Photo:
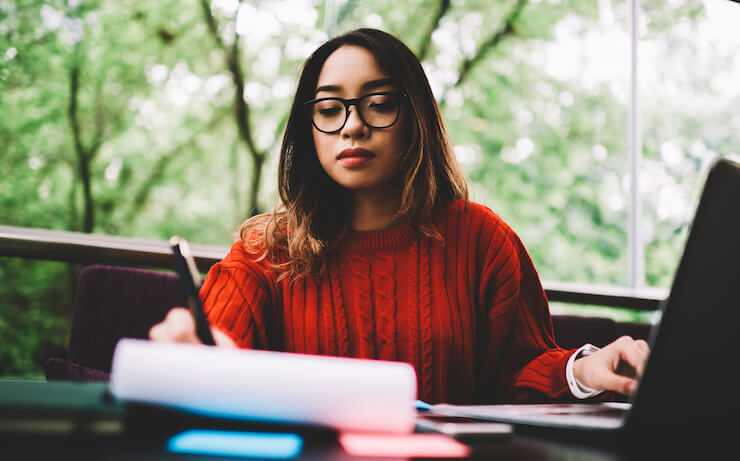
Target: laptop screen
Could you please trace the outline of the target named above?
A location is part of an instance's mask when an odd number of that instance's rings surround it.
[[[652,330],[651,354],[627,421],[627,426],[637,430],[661,428],[679,432],[700,429],[704,432],[735,427],[740,401],[734,396],[740,343],[738,331],[740,324],[740,165],[726,160],[718,160],[709,172],[668,298],[664,304],[660,324]]]

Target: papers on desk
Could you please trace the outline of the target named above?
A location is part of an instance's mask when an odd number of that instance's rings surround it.
[[[91,435],[117,435],[123,430],[121,419],[125,409],[107,394],[108,387],[106,383],[92,382],[43,381],[0,379],[0,437],[13,437],[23,435]]]
[[[326,426],[343,431],[407,433],[413,430],[415,422],[416,377],[413,367],[405,363],[238,349],[227,349],[208,346],[150,342],[141,340],[124,339],[118,343],[113,360],[111,378],[111,392],[121,400],[171,407],[203,415],[253,421],[297,423]]]

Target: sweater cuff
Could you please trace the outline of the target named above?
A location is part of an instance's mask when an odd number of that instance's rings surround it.
[[[584,399],[595,396],[603,392],[603,390],[594,390],[582,384],[575,378],[573,370],[573,365],[576,359],[585,356],[589,355],[599,350],[599,348],[589,343],[587,343],[571,355],[566,365],[566,379],[571,392],[577,399]]]

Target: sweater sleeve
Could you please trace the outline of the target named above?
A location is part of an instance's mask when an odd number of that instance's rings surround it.
[[[487,310],[488,328],[487,361],[492,368],[490,378],[494,387],[493,392],[498,398],[510,402],[529,402],[573,399],[566,378],[566,367],[568,359],[576,351],[561,349],[555,342],[547,299],[530,257],[516,234],[501,221],[489,242],[481,289],[482,304]]]
[[[261,349],[272,349],[276,347],[274,335],[275,329],[270,318],[272,310],[272,292],[269,274],[264,265],[254,261],[253,255],[246,252],[241,243],[237,242],[232,246],[228,255],[220,262],[211,267],[201,288],[200,295],[207,318],[210,324],[227,334],[239,347]]]

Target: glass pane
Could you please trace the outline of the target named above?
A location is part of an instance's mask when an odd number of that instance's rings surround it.
[[[608,284],[627,284],[627,259],[628,185],[625,181],[628,141],[629,63],[628,4],[624,1],[573,2],[545,1],[519,9],[519,2],[454,1],[435,24],[438,2],[416,0],[409,2],[337,2],[337,10],[345,10],[338,31],[362,25],[382,27],[398,35],[421,57],[441,106],[458,158],[472,181],[473,199],[491,207],[515,229],[530,252],[542,278]]]
[[[644,157],[641,182],[643,205],[643,237],[645,244],[647,285],[669,286],[679,259],[707,169],[716,157],[726,157],[740,160],[740,80],[740,38],[737,27],[740,22],[740,4],[726,0],[644,0],[642,4],[640,55],[640,91]]]

